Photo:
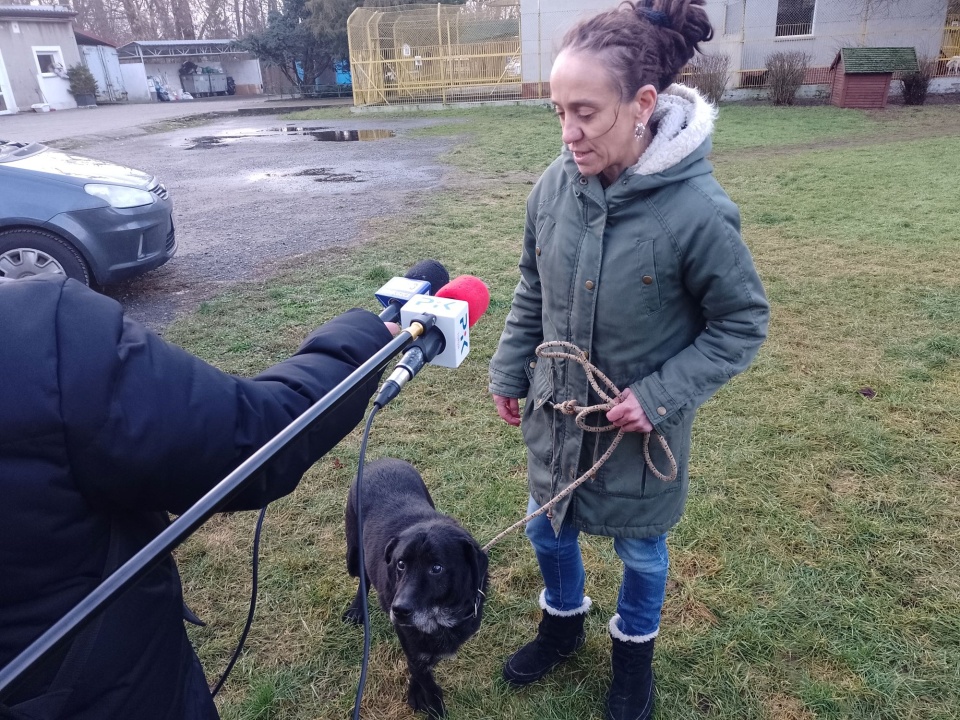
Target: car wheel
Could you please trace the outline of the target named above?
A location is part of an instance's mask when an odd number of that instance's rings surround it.
[[[89,286],[91,281],[88,265],[73,246],[58,236],[42,230],[15,230],[0,231],[0,277],[16,279],[46,274],[59,274],[67,276]]]

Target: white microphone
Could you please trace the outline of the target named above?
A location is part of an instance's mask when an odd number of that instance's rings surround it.
[[[435,297],[427,295],[417,294],[401,307],[401,327],[407,327],[419,317],[423,315],[428,315],[434,317],[434,326],[426,332],[425,337],[430,335],[444,339],[439,345],[436,354],[427,361],[448,368],[458,368],[469,353],[470,348],[469,327],[469,304],[464,300],[447,297]]]
[[[483,314],[489,305],[489,290],[482,280],[473,276],[461,276],[437,291],[436,296],[416,295],[401,308],[401,325],[408,326],[416,321],[431,326],[407,351],[390,376],[384,383],[373,404],[381,408],[398,395],[403,386],[411,379],[428,363],[456,369],[470,352],[470,328]]]

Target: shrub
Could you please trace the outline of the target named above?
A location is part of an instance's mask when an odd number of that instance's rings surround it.
[[[689,84],[700,91],[711,103],[718,104],[726,88],[729,75],[730,57],[725,54],[698,55],[689,63]]]
[[[78,63],[69,67],[67,71],[67,77],[69,81],[69,91],[74,95],[95,95],[97,90],[97,82],[90,70],[83,63]]]
[[[811,58],[808,54],[801,52],[779,52],[769,55],[766,61],[767,79],[771,99],[775,105],[793,105],[797,93],[805,78]]]
[[[937,63],[933,58],[918,58],[919,67],[917,71],[901,75],[903,101],[905,105],[923,105],[926,99],[930,83],[935,73]]]

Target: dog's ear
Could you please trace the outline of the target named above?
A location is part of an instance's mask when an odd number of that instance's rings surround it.
[[[471,571],[471,579],[472,585],[471,590],[475,592],[482,589],[486,584],[486,576],[488,568],[488,555],[471,539],[467,539],[462,542],[466,562]]]
[[[393,536],[388,542],[385,548],[384,555],[384,559],[386,564],[392,564],[392,555],[395,548],[399,540],[399,536]]]

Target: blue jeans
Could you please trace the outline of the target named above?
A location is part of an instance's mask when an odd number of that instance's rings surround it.
[[[668,556],[665,534],[657,536],[643,539],[614,537],[614,548],[624,565],[624,572],[617,603],[617,613],[620,617],[619,631],[632,638],[646,638],[655,636],[658,631],[665,590],[668,568]],[[585,574],[578,539],[580,531],[565,522],[558,537],[555,533],[545,513],[526,525],[526,534],[534,549],[545,584],[545,600],[549,608],[563,612],[575,610],[584,604]],[[531,496],[527,510],[528,514],[537,510],[539,505]]]

